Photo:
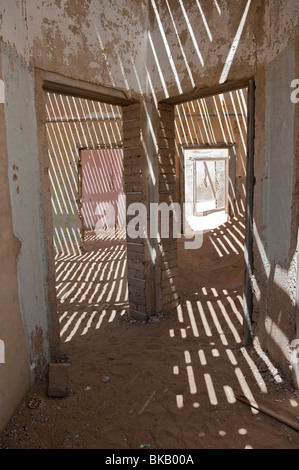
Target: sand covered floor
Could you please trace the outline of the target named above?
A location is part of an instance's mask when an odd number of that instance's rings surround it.
[[[264,351],[260,350],[257,339],[251,349],[242,348],[242,317],[244,220],[239,219],[228,222],[218,229],[205,232],[203,246],[198,250],[184,250],[184,240],[179,240],[179,270],[178,285],[180,296],[180,307],[167,316],[154,318],[146,323],[133,321],[129,315],[126,282],[126,253],[124,241],[114,242],[90,240],[86,242],[86,251],[79,257],[62,257],[57,260],[57,291],[61,329],[61,339],[65,355],[63,360],[69,363],[69,392],[66,398],[51,398],[47,396],[48,371],[28,393],[0,436],[0,447],[11,449],[137,449],[143,447],[154,449],[299,449],[299,432],[266,414],[255,410],[236,399],[236,395],[263,402],[295,423],[299,421],[299,395]]]

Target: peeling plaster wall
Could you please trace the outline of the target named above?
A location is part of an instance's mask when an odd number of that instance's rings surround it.
[[[232,59],[227,79],[234,80],[255,75],[258,65],[271,61],[286,47],[298,24],[299,6],[297,0],[241,0],[234,2],[227,0],[216,2],[209,0],[119,0],[115,2],[99,2],[95,0],[24,0],[18,1],[2,0],[0,8],[1,39],[12,48],[28,65],[94,83],[105,84],[127,91],[129,95],[137,95],[151,89],[159,99],[219,83],[226,64]],[[246,20],[242,28],[242,19]]]
[[[127,91],[129,95],[139,93],[139,82],[144,89],[146,68],[145,70],[147,39],[147,0],[119,0],[115,2],[92,0],[24,0],[20,1],[2,0],[0,7],[0,15],[2,40],[15,50],[17,54],[23,58],[28,65],[93,83],[104,84]]]
[[[255,196],[254,200],[255,238],[254,246],[255,264],[255,321],[263,343],[287,369],[289,358],[288,343],[296,332],[290,286],[281,296],[275,278],[286,284],[294,253],[296,226],[290,233],[287,227],[282,227],[284,237],[280,247],[267,224],[277,217],[277,207],[267,199],[277,182],[276,169],[280,170],[281,153],[285,139],[280,133],[278,115],[267,121],[269,98],[284,86],[283,96],[287,97],[286,88],[293,72],[290,46],[298,29],[299,7],[298,0],[242,0],[202,1],[186,0],[118,0],[114,2],[100,2],[96,0],[0,0],[0,39],[2,46],[2,72],[6,87],[5,121],[6,135],[1,134],[8,155],[9,191],[10,200],[4,199],[2,212],[11,216],[14,235],[5,242],[10,258],[3,257],[3,271],[11,274],[8,292],[12,301],[9,306],[7,296],[3,306],[7,313],[1,315],[7,328],[11,325],[7,347],[11,352],[16,339],[22,360],[19,364],[20,370],[7,370],[4,376],[5,385],[11,385],[14,394],[9,411],[28,384],[25,341],[32,375],[49,359],[48,331],[49,315],[47,297],[47,262],[44,249],[44,237],[40,195],[37,132],[36,121],[41,119],[35,108],[34,97],[34,67],[70,77],[123,90],[130,97],[140,97],[141,93],[152,93],[156,100],[219,84],[227,65],[228,81],[255,77],[256,87]],[[281,175],[282,183],[279,214],[292,204],[292,191],[295,183],[284,169]],[[282,82],[270,85],[279,63],[289,68]],[[288,101],[281,100],[278,108],[270,108],[294,121]],[[7,416],[6,405],[10,399],[10,390],[2,388],[4,395],[1,408],[0,428]],[[267,175],[263,170],[273,147],[269,140],[273,134],[278,145]],[[295,221],[288,211],[283,215],[285,224]],[[291,156],[292,149],[289,143],[287,160],[292,174]],[[239,27],[249,5],[244,30]],[[275,322],[275,331],[265,320],[270,318]],[[11,233],[9,217],[6,226],[7,235]],[[277,339],[284,341],[283,350],[277,343]],[[268,272],[273,276],[272,284],[268,283]],[[288,130],[290,139],[294,141],[294,133]],[[240,42],[233,42],[240,34]],[[291,121],[289,129],[296,129]],[[43,213],[47,213],[48,208],[42,207]],[[10,313],[10,321],[5,321]]]
[[[151,42],[148,47],[148,52],[151,81],[154,85],[157,99],[161,99],[189,92],[194,88],[198,89],[219,84],[226,65],[232,62],[226,79],[231,80],[254,76],[261,64],[266,64],[275,58],[287,45],[290,39],[294,34],[298,25],[299,5],[298,0],[241,0],[237,1],[225,0],[218,2],[207,0],[149,0]],[[243,18],[246,19],[243,28],[241,23]]]
[[[247,4],[249,0],[241,0],[237,2],[224,1],[216,3],[211,1],[175,0],[150,0],[152,46],[149,53],[152,64],[151,75],[153,83],[165,82],[163,94],[158,90],[159,99],[188,92],[195,88],[199,88],[219,83],[223,71],[232,45]],[[241,37],[242,39],[237,48],[229,78],[234,79],[254,74],[256,65],[256,47],[253,36],[254,19],[257,2],[253,0],[247,16],[247,20]]]
[[[21,247],[20,241],[16,237],[13,230],[8,175],[8,158],[6,146],[6,126],[4,112],[5,103],[0,103],[0,163],[1,167],[0,176],[0,192],[1,196],[0,217],[0,297],[1,301],[0,312],[0,338],[4,345],[4,364],[1,356],[0,361],[0,429],[6,423],[29,388],[30,382],[28,356],[26,352],[26,342],[18,295],[18,283],[17,260]],[[2,79],[1,57],[0,53],[0,78]]]
[[[8,158],[8,167],[9,189],[14,235],[19,242],[20,250],[17,260],[18,292],[19,303],[27,342],[27,352],[29,359],[32,378],[41,372],[49,359],[49,347],[47,335],[48,329],[48,310],[46,300],[46,273],[47,261],[45,256],[40,194],[40,178],[38,166],[37,135],[34,96],[34,78],[32,72],[10,51],[2,49],[2,73],[5,84],[5,104],[6,142]]]

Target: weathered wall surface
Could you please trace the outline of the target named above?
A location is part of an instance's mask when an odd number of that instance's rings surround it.
[[[266,66],[266,89],[265,98],[266,102],[265,129],[266,140],[263,190],[263,202],[262,207],[263,221],[260,230],[260,236],[263,242],[267,260],[266,270],[267,274],[266,288],[264,295],[267,299],[264,319],[262,314],[258,319],[259,326],[265,328],[265,344],[274,357],[280,357],[280,362],[286,370],[290,359],[290,340],[294,339],[294,303],[291,292],[290,277],[292,258],[290,254],[291,238],[293,180],[294,168],[294,106],[290,98],[290,85],[294,77],[294,41]]]
[[[2,40],[11,47],[27,64],[30,68],[35,67],[92,83],[106,84],[110,86],[128,91],[128,95],[139,93],[139,83],[145,83],[145,70],[147,38],[147,15],[146,0],[119,0],[115,2],[99,2],[95,0],[82,0],[78,1],[68,0],[51,1],[27,0],[17,1],[3,0],[0,7],[1,15],[1,28]]]
[[[21,248],[21,244],[14,232],[12,219],[8,173],[12,174],[12,168],[8,169],[8,157],[6,145],[6,128],[4,108],[7,104],[0,102],[0,161],[1,165],[0,180],[1,203],[0,212],[0,262],[1,266],[0,275],[0,296],[1,300],[0,319],[0,338],[4,345],[4,357],[0,357],[0,395],[1,399],[0,414],[0,428],[8,420],[30,385],[29,363],[26,351],[26,341],[18,295],[18,282],[17,261]],[[0,78],[3,79],[0,55]]]
[[[1,377],[15,392],[11,408],[28,385],[29,367],[34,375],[49,359],[48,331],[50,316],[47,298],[47,258],[45,253],[43,215],[49,210],[42,205],[41,191],[45,195],[45,187],[40,188],[40,177],[45,181],[47,167],[38,167],[39,137],[41,130],[41,103],[35,103],[34,67],[84,81],[120,89],[126,92],[128,97],[138,97],[143,93],[152,94],[155,101],[206,87],[211,88],[227,80],[232,81],[254,77],[256,81],[256,124],[254,217],[255,221],[255,318],[261,339],[287,370],[291,353],[288,344],[295,332],[293,289],[289,283],[295,252],[295,210],[289,211],[296,182],[291,178],[294,162],[294,147],[287,142],[280,127],[280,114],[290,121],[285,131],[294,143],[294,117],[288,96],[290,90],[289,81],[298,70],[298,56],[294,59],[294,41],[299,15],[298,0],[242,0],[238,1],[182,0],[119,0],[115,2],[99,2],[95,0],[44,0],[2,0],[0,7],[2,74],[7,90],[5,110],[2,116],[7,133],[0,132],[7,153],[6,171],[1,192],[5,195],[1,209],[1,222],[5,216],[3,236],[7,236],[2,271],[11,274],[6,293],[12,301],[8,306],[8,297],[4,296],[3,331],[8,327],[7,351],[12,351],[17,338],[22,359],[17,369],[11,368]],[[283,233],[276,238],[272,220],[277,219]],[[0,428],[7,417],[6,407],[1,405]],[[4,389],[4,403],[10,402],[11,390]],[[287,69],[279,81],[275,75],[282,66]],[[278,93],[283,93],[275,106],[269,100]],[[149,134],[149,127],[141,123],[142,128]],[[290,222],[293,226],[290,232],[287,226]],[[278,148],[270,140],[273,136]],[[284,161],[283,171],[277,176]],[[275,187],[279,183],[278,194]]]
[[[282,367],[286,375],[290,378],[292,366],[291,361],[292,353],[290,344],[296,335],[295,305],[296,265],[296,242],[298,222],[298,214],[295,210],[297,198],[298,174],[296,168],[296,154],[294,144],[297,132],[295,118],[296,105],[291,101],[291,82],[297,75],[295,54],[298,47],[294,25],[298,20],[298,5],[289,1],[283,10],[280,1],[276,4],[269,2],[269,6],[276,7],[271,10],[267,7],[256,26],[256,40],[265,45],[258,49],[256,74],[255,153],[254,222],[254,275],[253,279],[254,301],[254,331],[262,347],[267,349]],[[258,33],[258,25],[268,32],[268,36]],[[265,51],[268,44],[268,55]]]
[[[49,359],[49,348],[47,336],[48,319],[46,274],[47,268],[47,261],[45,256],[40,194],[40,177],[38,164],[37,134],[34,95],[34,79],[33,75],[24,64],[10,51],[4,48],[2,52],[2,72],[5,85],[5,105],[6,143],[8,158],[8,171],[9,189],[14,235],[19,240],[20,248],[17,262],[18,284],[18,297],[26,336],[28,352],[32,377],[41,371]]]
[[[296,98],[298,102],[295,108],[294,133],[294,164],[293,187],[292,216],[291,241],[290,254],[294,253],[293,259],[292,290],[295,306],[296,333],[295,337],[298,345],[299,337],[299,104],[299,90],[297,86],[296,93]],[[293,360],[292,374],[294,385],[299,390],[299,365],[297,360],[298,356],[298,351]],[[295,76],[299,78],[299,32],[298,30],[295,40]]]
[[[269,62],[286,47],[290,38],[294,36],[298,24],[299,6],[297,0],[268,0],[262,2],[258,0],[241,0],[237,2],[226,0],[220,2],[184,0],[149,0],[150,22],[150,34],[148,50],[150,74],[156,93],[157,99],[161,99],[198,89],[214,86],[226,80],[238,80],[255,75],[259,65]]]

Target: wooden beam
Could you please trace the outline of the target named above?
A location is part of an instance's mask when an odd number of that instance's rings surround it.
[[[243,311],[243,344],[246,346],[250,346],[252,339],[252,324],[253,296],[251,280],[253,272],[253,203],[254,181],[254,145],[255,123],[254,114],[255,116],[255,85],[252,79],[249,84],[248,93],[248,121],[247,144],[247,160],[246,183],[246,213],[245,242],[244,259],[245,257],[244,278]]]
[[[179,95],[162,100],[161,103],[176,105],[185,103],[186,102],[204,98],[232,91],[239,89],[248,87],[251,79],[241,79],[243,80],[232,81],[228,81],[223,84],[218,84],[212,87],[208,86],[200,88],[195,87],[192,91]]]
[[[78,97],[106,103],[109,104],[123,106],[127,106],[138,102],[136,100],[128,98],[126,94],[121,90],[116,89],[79,80],[63,76],[55,73],[43,71],[39,69],[35,69],[36,71],[41,77],[43,81],[43,88],[45,91],[57,93],[64,95]]]
[[[278,404],[274,405],[270,403],[265,401],[262,403],[260,398],[258,403],[250,401],[247,397],[235,395],[235,398],[239,401],[245,404],[251,408],[253,408],[271,417],[288,426],[299,433],[299,423],[295,422],[296,416],[286,416],[287,411],[284,407],[283,409],[278,408]]]

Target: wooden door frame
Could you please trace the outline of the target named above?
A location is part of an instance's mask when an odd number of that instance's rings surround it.
[[[247,147],[246,190],[245,227],[244,260],[245,261],[244,272],[243,307],[243,345],[246,347],[251,346],[253,333],[252,328],[253,300],[252,278],[253,272],[253,202],[255,178],[254,175],[254,149],[255,127],[255,80],[252,78],[247,80],[243,80],[235,84],[229,83],[209,89],[199,90],[184,95],[170,98],[163,102],[176,105],[197,99],[206,98],[220,93],[224,93],[237,90],[243,88],[248,88],[248,93],[247,108],[248,112],[247,117]],[[185,146],[181,144],[179,157],[180,163],[180,175],[184,174],[184,159],[182,153]],[[184,179],[180,178],[180,184],[181,202],[184,197],[184,190],[181,185],[184,185]],[[184,228],[182,222],[182,233]],[[192,146],[187,147],[192,149]]]

